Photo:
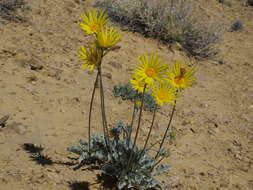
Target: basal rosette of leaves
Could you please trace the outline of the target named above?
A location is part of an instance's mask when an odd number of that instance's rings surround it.
[[[114,132],[112,136],[109,141],[109,146],[111,153],[108,152],[105,143],[104,137],[101,135],[95,135],[91,137],[91,142],[90,153],[88,147],[88,142],[86,141],[80,140],[80,146],[73,146],[68,148],[68,151],[72,152],[79,155],[79,161],[80,165],[85,165],[93,163],[97,163],[104,174],[112,176],[116,176],[118,180],[117,185],[118,189],[129,188],[133,187],[144,190],[149,188],[156,187],[162,189],[164,189],[163,185],[153,177],[168,173],[171,169],[167,165],[159,164],[159,160],[154,159],[154,157],[150,156],[149,152],[152,146],[144,152],[136,146],[133,150],[130,148],[132,145],[132,141],[127,138],[129,134],[129,128],[123,122],[119,122],[116,126],[112,128]],[[127,167],[128,160],[132,151],[133,155],[133,164],[131,168]],[[162,149],[159,153],[159,159],[167,158],[166,150]]]

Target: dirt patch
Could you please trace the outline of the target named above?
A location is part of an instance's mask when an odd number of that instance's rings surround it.
[[[29,20],[24,23],[0,23],[1,34],[0,39],[0,88],[0,118],[9,115],[6,125],[0,129],[0,189],[6,190],[19,189],[37,189],[41,190],[56,189],[73,189],[77,187],[85,189],[102,189],[101,183],[97,181],[98,170],[86,168],[75,170],[76,157],[66,151],[66,147],[77,144],[80,138],[87,138],[87,123],[90,94],[96,74],[82,70],[77,60],[77,51],[80,46],[88,43],[91,39],[80,30],[77,23],[84,10],[92,5],[93,1],[46,0],[42,1],[26,0],[31,10],[19,13]],[[214,61],[196,62],[185,55],[182,51],[164,45],[155,40],[145,38],[138,34],[124,31],[124,36],[119,49],[107,55],[104,64],[107,115],[109,124],[116,124],[120,119],[129,123],[133,107],[130,103],[115,98],[112,92],[114,85],[122,84],[128,82],[131,70],[140,54],[148,52],[158,53],[169,63],[176,60],[186,61],[190,64],[198,64],[198,84],[193,88],[185,92],[177,107],[173,125],[177,132],[176,141],[166,145],[171,148],[172,155],[165,161],[174,169],[167,175],[163,176],[159,179],[173,190],[200,190],[204,189],[217,190],[253,190],[253,153],[252,149],[253,141],[253,64],[253,27],[252,22],[253,12],[251,7],[245,7],[235,1],[230,8],[214,1],[202,1],[203,8],[210,14],[224,15],[224,25],[229,27],[232,21],[240,19],[244,25],[243,30],[238,32],[225,32],[223,41],[218,46],[220,50],[218,59]],[[165,107],[159,111],[155,125],[156,130],[152,135],[152,140],[159,138],[166,126],[169,112],[171,107]],[[30,153],[24,150],[24,143],[29,143],[44,147],[42,153]],[[100,117],[93,117],[93,132],[102,131]],[[153,113],[145,112],[142,133],[146,131]],[[99,106],[99,97],[95,97],[94,115],[100,115]],[[46,164],[38,164],[42,159],[47,160]],[[146,137],[142,136],[140,141]]]

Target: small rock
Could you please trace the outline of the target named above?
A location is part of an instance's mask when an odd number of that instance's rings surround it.
[[[219,59],[218,64],[222,65],[226,63],[224,62],[226,61],[220,60]]]
[[[74,97],[72,100],[75,102],[79,102],[80,104],[80,98],[78,97]]]
[[[25,134],[27,130],[27,127],[25,126],[21,123],[14,122],[8,125],[8,127],[9,129],[14,131],[19,134]]]
[[[27,78],[28,82],[35,82],[39,79],[34,75],[29,76]]]
[[[235,154],[234,157],[237,159],[241,160],[242,158],[243,157],[239,154]]]
[[[196,131],[192,128],[189,129],[194,133],[196,133]]]
[[[122,69],[122,65],[121,64],[117,62],[111,61],[112,62],[108,62],[108,64],[117,69]]]
[[[110,73],[103,73],[102,76],[104,76],[109,79],[112,79],[112,74]]]
[[[205,176],[205,173],[203,172],[198,173],[202,176]]]
[[[42,70],[43,68],[43,66],[41,65],[35,64],[31,64],[30,66],[31,70]]]
[[[39,70],[43,69],[43,66],[38,63],[38,60],[33,57],[33,56],[25,54],[17,54],[16,57],[16,61],[21,63],[22,66],[26,67],[30,67],[31,70]]]
[[[199,107],[202,108],[207,108],[208,106],[208,104],[200,104]]]
[[[6,115],[1,118],[0,119],[0,128],[4,128],[8,119],[9,119],[9,115]]]

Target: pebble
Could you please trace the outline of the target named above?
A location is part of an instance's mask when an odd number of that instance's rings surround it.
[[[21,134],[25,134],[27,130],[27,126],[25,126],[21,123],[14,122],[10,124],[9,123],[8,128],[11,129],[17,133],[23,135]]]
[[[117,62],[111,61],[112,62],[108,62],[108,64],[115,68],[119,70],[120,69],[122,69],[122,65],[121,64]]]
[[[102,76],[104,76],[109,79],[112,79],[112,74],[110,73],[103,73]]]

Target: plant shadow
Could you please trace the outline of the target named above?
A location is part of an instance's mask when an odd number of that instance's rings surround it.
[[[90,187],[90,183],[85,181],[70,181],[69,183],[68,181],[68,186],[70,189],[71,190],[90,190],[89,185]]]
[[[106,175],[102,173],[103,174],[97,174],[97,183],[98,183],[102,186],[104,190],[116,190],[118,189],[116,183],[117,185],[117,178],[113,176]]]
[[[48,166],[56,164],[61,165],[70,166],[74,166],[77,164],[74,162],[69,162],[55,161],[47,155],[43,153],[44,148],[40,145],[36,145],[31,143],[25,143],[22,145],[22,149],[26,151],[26,152],[31,155],[29,156],[31,160],[40,165],[44,166],[48,165]]]

